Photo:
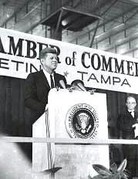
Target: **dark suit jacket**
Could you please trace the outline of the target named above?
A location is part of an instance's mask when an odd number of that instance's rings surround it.
[[[132,125],[138,122],[137,121],[138,114],[136,111],[134,114],[134,119],[131,114],[126,110],[125,112],[119,115],[118,120],[118,127],[121,133],[121,138],[126,139],[133,139],[135,138],[134,131],[134,127],[133,129]],[[123,143],[122,148],[123,159],[124,158],[128,159],[127,160],[127,165],[126,170],[127,170],[129,174],[129,178],[135,177],[138,176],[137,166],[138,160],[138,149],[136,145],[124,145]]]
[[[31,114],[28,114],[29,117],[26,118],[30,118],[26,120],[30,120],[32,124],[36,120],[44,113],[46,104],[48,103],[48,95],[50,88],[50,87],[46,78],[43,71],[41,69],[40,71],[33,73],[29,74],[25,82],[25,106],[29,109]],[[66,85],[66,81],[65,77],[57,73],[54,73],[55,83],[56,86],[62,88],[62,87],[59,82],[61,80],[63,80],[65,83]]]
[[[134,119],[132,116],[128,111],[129,110],[125,110],[122,114],[120,114],[117,120],[117,126],[119,130],[122,134],[121,135],[123,136],[120,136],[124,139],[133,139],[134,137],[134,128],[132,128],[132,125],[136,123],[137,122],[138,114],[136,111],[134,114]]]

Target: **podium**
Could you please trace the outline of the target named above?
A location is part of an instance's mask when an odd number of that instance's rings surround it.
[[[41,116],[33,125],[33,137],[65,138],[67,140],[72,138],[81,139],[88,139],[101,140],[108,139],[107,109],[106,99],[106,95],[101,93],[97,93],[91,94],[88,92],[78,91],[74,91],[70,92],[66,89],[62,89],[58,91],[54,89],[52,89],[49,94],[48,101],[48,111]],[[41,143],[33,143],[33,169],[37,172],[45,170],[51,167],[62,167],[62,169],[56,172],[53,176],[49,175],[45,178],[52,179],[50,178],[61,179],[74,179],[79,178],[83,179],[88,178],[88,175],[93,176],[97,174],[93,168],[92,169],[92,164],[101,164],[109,168],[109,147],[106,145],[80,145],[70,144],[62,145],[51,143],[53,144]]]

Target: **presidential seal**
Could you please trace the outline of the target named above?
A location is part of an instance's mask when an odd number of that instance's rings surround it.
[[[99,121],[95,110],[93,107],[88,104],[84,103],[80,103],[73,106],[69,109],[67,113],[65,122],[66,128],[67,131],[70,136],[70,137],[75,138],[81,138],[85,139],[90,138],[95,138],[95,137],[97,134],[97,129],[99,125]]]

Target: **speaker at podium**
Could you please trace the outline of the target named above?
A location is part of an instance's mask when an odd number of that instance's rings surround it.
[[[43,114],[33,125],[33,137],[38,137],[63,138],[67,140],[72,138],[81,139],[107,140],[108,138],[107,108],[106,99],[106,94],[101,93],[97,93],[91,94],[88,92],[74,90],[70,92],[68,89],[61,89],[59,90],[53,89],[49,91],[48,104],[48,111]],[[88,178],[88,175],[93,176],[97,174],[93,168],[92,169],[92,164],[100,164],[105,166],[109,169],[109,149],[108,145],[84,145],[66,144],[42,143],[33,143],[33,171],[39,172],[53,168],[62,168],[52,175],[48,173],[47,178],[49,179],[53,178],[58,179],[71,179],[82,178],[80,179]]]

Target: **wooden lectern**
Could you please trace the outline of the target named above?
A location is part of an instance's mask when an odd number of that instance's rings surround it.
[[[49,94],[48,103],[48,111],[39,118],[33,125],[33,137],[65,138],[67,140],[73,138],[79,139],[104,140],[108,140],[107,110],[106,99],[106,95],[101,93],[97,93],[91,94],[89,92],[77,91],[70,91],[66,89],[62,89],[58,91],[56,89],[52,89]],[[92,164],[101,164],[109,168],[109,147],[106,145],[79,145],[71,144],[61,145],[57,144],[37,143],[33,143],[33,170],[37,172],[45,170],[51,167],[62,167],[62,169],[56,172],[55,175],[47,175],[46,179],[47,178],[64,179],[71,179],[82,178],[80,179],[88,178],[88,174],[89,175],[93,176],[97,174],[92,167]]]

